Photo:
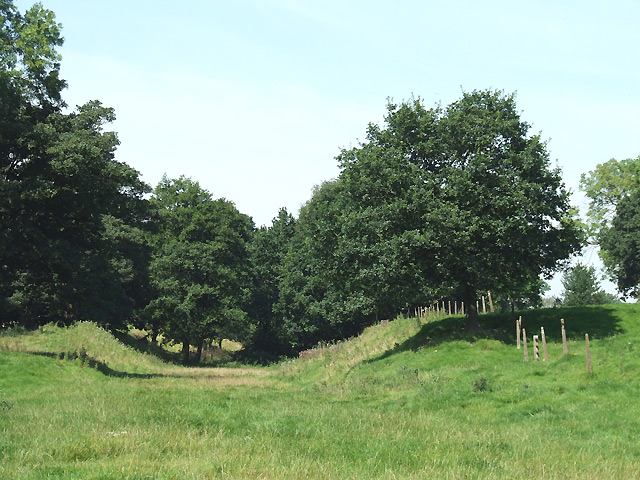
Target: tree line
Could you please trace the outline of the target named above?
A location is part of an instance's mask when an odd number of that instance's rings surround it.
[[[546,144],[519,116],[514,95],[492,90],[467,92],[449,106],[427,108],[420,99],[388,104],[383,125],[369,124],[365,141],[339,154],[340,176],[317,187],[296,218],[282,208],[269,226],[256,228],[250,217],[238,211],[231,201],[214,197],[191,178],[163,178],[153,190],[141,180],[139,172],[116,159],[117,135],[104,129],[115,118],[113,110],[94,100],[68,113],[61,95],[67,83],[59,77],[61,28],[52,12],[37,4],[22,15],[9,0],[0,0],[1,38],[0,69],[0,327],[20,325],[31,329],[50,322],[65,324],[89,319],[116,331],[134,326],[182,344],[184,361],[198,360],[205,344],[225,338],[242,341],[247,348],[275,355],[291,354],[324,341],[349,337],[371,324],[444,297],[466,302],[467,329],[479,329],[475,302],[480,292],[490,291],[507,308],[539,304],[544,282],[590,239],[600,245],[604,260],[623,291],[635,295],[639,279],[637,229],[640,224],[640,190],[615,179],[630,181],[625,169],[639,168],[640,160],[607,163],[583,178],[583,186],[592,201],[589,229],[580,223],[558,169],[551,168]]]

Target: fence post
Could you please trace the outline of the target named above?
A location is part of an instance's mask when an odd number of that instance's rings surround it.
[[[449,299],[448,304],[448,314],[451,315],[452,313],[451,305],[451,301]]]
[[[534,360],[537,361],[539,361],[539,352],[538,335],[533,335],[534,356]]]
[[[592,373],[592,366],[590,349],[589,336],[588,334],[585,334],[586,350],[586,357],[587,371],[588,373]]]
[[[544,330],[544,327],[541,327],[541,332],[543,351],[543,361],[548,361],[548,353],[547,349],[546,338]]]
[[[456,316],[458,313],[458,308],[457,301],[458,300],[454,301],[454,312]]]
[[[465,302],[461,302],[461,314],[463,315],[465,314],[464,303]]]
[[[490,311],[492,313],[494,313],[494,308],[492,299],[491,292],[488,292],[488,297],[489,301]]]
[[[485,297],[483,294],[482,299],[482,303],[483,313],[486,314],[486,308]]]
[[[521,315],[517,321],[516,319],[516,333],[517,345],[517,349],[520,349],[521,347],[521,337],[520,339],[521,333],[521,319],[522,321]]]
[[[561,319],[562,333],[563,350],[563,354],[566,355],[568,354],[568,349],[567,344],[565,327],[565,323],[564,319]]]
[[[524,358],[525,362],[528,362],[529,360],[528,350],[527,345],[527,341],[526,332],[525,328],[522,328],[522,337],[524,354]]]

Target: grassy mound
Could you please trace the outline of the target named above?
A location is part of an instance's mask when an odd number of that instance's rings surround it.
[[[77,358],[88,362],[93,361],[110,369],[113,373],[150,374],[167,368],[166,364],[157,356],[140,352],[118,340],[110,333],[90,322],[80,322],[72,326],[64,328],[48,325],[32,332],[13,332],[0,336],[0,350],[4,350],[34,353],[44,356],[72,359]]]
[[[640,390],[640,308],[634,304],[570,309],[552,309],[521,313],[529,338],[544,325],[548,340],[549,360],[536,362],[529,342],[529,363],[515,344],[515,325],[506,315],[482,315],[483,332],[472,335],[465,334],[460,316],[423,321],[400,319],[370,327],[358,338],[316,348],[273,367],[239,370],[176,368],[129,349],[89,324],[56,331],[0,337],[0,346],[9,344],[46,352],[68,351],[82,346],[114,370],[164,375],[108,376],[77,361],[70,362],[16,351],[0,351],[0,478],[190,478],[194,479],[293,478],[510,478],[640,478],[640,425],[636,405]],[[590,334],[594,373],[586,373],[584,333]],[[560,337],[560,318],[566,319],[569,355],[563,355]]]

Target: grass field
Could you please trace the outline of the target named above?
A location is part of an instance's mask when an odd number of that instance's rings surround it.
[[[549,362],[525,362],[515,343],[515,326],[503,315],[481,316],[484,333],[472,336],[461,331],[462,317],[435,319],[427,323],[414,319],[401,319],[372,326],[359,337],[302,353],[300,358],[269,367],[185,368],[164,361],[123,342],[88,322],[65,329],[49,326],[31,333],[9,332],[0,335],[0,479],[364,479],[485,478],[640,479],[640,305],[610,306],[543,310],[521,313],[530,337],[544,325],[549,344]],[[594,373],[586,373],[584,333],[590,333]],[[570,354],[563,357],[560,336],[560,318],[566,318]]]

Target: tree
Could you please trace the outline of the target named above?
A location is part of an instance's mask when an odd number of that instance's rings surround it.
[[[590,199],[590,205],[587,214],[589,225],[591,242],[600,246],[599,254],[610,276],[617,281],[620,291],[636,295],[637,291],[634,284],[633,249],[635,229],[638,223],[634,223],[634,206],[640,193],[640,156],[634,159],[617,160],[613,159],[599,165],[592,171],[581,176],[581,188]],[[619,208],[624,208],[624,212],[620,216]]]
[[[611,227],[600,234],[601,249],[606,252],[606,264],[611,275],[617,282],[618,290],[624,294],[628,294],[637,298],[640,284],[640,189],[621,199],[617,206],[616,214],[612,221]]]
[[[438,107],[427,110],[418,99],[399,105],[389,104],[384,128],[370,125],[365,143],[341,154],[342,178],[346,178],[348,191],[355,184],[368,185],[376,195],[353,195],[360,203],[369,202],[379,209],[396,204],[397,194],[408,200],[402,208],[403,224],[395,235],[411,235],[417,268],[436,291],[463,290],[467,309],[467,329],[479,329],[475,305],[478,291],[490,290],[517,298],[543,275],[549,275],[580,245],[581,235],[558,169],[550,169],[546,146],[538,135],[528,136],[529,125],[519,119],[514,96],[492,91],[472,91],[444,109]]]
[[[615,298],[602,290],[596,272],[595,267],[578,263],[573,267],[568,269],[563,275],[562,282],[564,289],[562,301],[562,305],[567,306],[574,306],[595,305],[614,302]]]
[[[636,158],[620,160],[612,159],[596,166],[594,170],[581,176],[580,187],[591,201],[587,214],[594,243],[598,243],[598,237],[601,231],[605,231],[610,225],[616,214],[616,209],[619,203],[633,192],[640,190],[640,155]]]
[[[529,126],[519,118],[513,96],[491,91],[473,91],[446,108],[425,108],[419,99],[397,105],[390,103],[383,126],[369,125],[366,140],[359,145],[342,151],[338,158],[342,170],[338,178],[317,188],[309,202],[302,207],[285,265],[277,309],[294,350],[310,347],[313,343],[350,336],[379,319],[392,317],[414,305],[429,303],[440,298],[460,295],[465,299],[468,330],[480,328],[475,307],[479,291],[490,291],[503,298],[518,299],[540,294],[541,275],[551,275],[580,244],[581,232],[558,169],[550,169],[546,146],[538,135],[528,136]]]
[[[139,178],[138,172],[113,158],[118,142],[115,134],[102,129],[115,118],[114,111],[93,100],[70,114],[62,113],[64,105],[61,93],[66,84],[59,77],[60,57],[55,48],[63,43],[59,27],[52,12],[35,5],[22,16],[8,0],[0,0],[0,23],[3,42],[0,49],[0,194],[3,198],[0,208],[0,285],[2,316],[11,322],[33,327],[51,321],[66,323],[79,319],[91,319],[113,328],[122,328],[142,301],[135,294],[144,276],[125,273],[129,249],[125,250],[115,234],[115,224],[131,233],[144,221],[144,194],[148,188]]]
[[[151,204],[158,232],[152,237],[153,252],[150,267],[151,279],[155,294],[147,310],[150,317],[161,320],[162,330],[168,338],[182,343],[184,363],[190,362],[190,345],[198,346],[195,361],[199,361],[205,339],[224,339],[243,340],[248,336],[250,328],[247,312],[251,283],[249,256],[247,247],[253,227],[252,219],[238,212],[231,202],[223,199],[213,200],[210,194],[197,183],[185,177],[169,180],[165,176],[155,189]]]
[[[337,248],[337,230],[340,224],[342,186],[340,180],[326,182],[316,188],[311,199],[301,208],[294,235],[287,253],[284,258],[284,274],[279,283],[278,303],[273,307],[290,351],[298,351],[312,346],[321,341],[344,337],[354,333],[353,318],[342,314],[338,299],[343,295],[340,266],[336,261],[334,254]]]
[[[283,207],[272,221],[270,228],[262,227],[253,234],[249,247],[254,277],[254,284],[252,290],[251,315],[254,319],[256,326],[249,344],[250,350],[269,353],[273,355],[280,355],[288,352],[286,341],[283,337],[282,326],[274,312],[274,307],[278,301],[280,283],[285,274],[284,267],[284,260],[295,232],[296,222],[292,215]]]

